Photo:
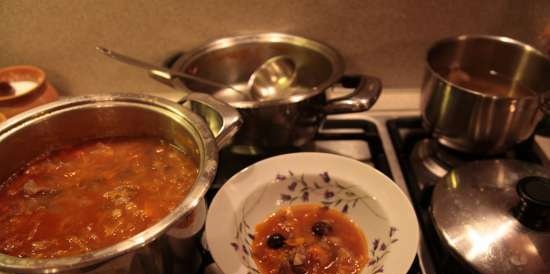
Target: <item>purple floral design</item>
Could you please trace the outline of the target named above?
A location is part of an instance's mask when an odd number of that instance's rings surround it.
[[[348,186],[339,182],[331,177],[327,171],[320,172],[317,177],[307,177],[308,179],[303,175],[297,175],[289,169],[288,174],[276,174],[274,182],[278,184],[285,184],[284,192],[279,194],[279,198],[283,203],[290,204],[297,202],[309,202],[311,194],[316,193],[322,197],[321,203],[325,206],[339,209],[342,213],[347,213],[350,209],[355,208],[358,203],[363,203],[367,208],[371,208],[364,200],[373,198],[364,194],[359,195],[352,189],[356,186]],[[232,247],[240,256],[243,264],[247,269],[247,274],[260,274],[252,259],[251,246],[254,239],[253,230],[251,226],[246,222],[243,209],[234,240],[229,243]],[[384,262],[383,258],[390,253],[389,247],[399,240],[395,236],[397,228],[391,227],[388,234],[390,239],[385,243],[376,237],[369,249],[369,261],[366,267],[367,273],[371,274],[384,273]],[[381,216],[371,209],[373,214],[381,218],[385,218]]]
[[[389,242],[384,242],[377,238],[373,240],[372,244],[372,248],[370,250],[369,258],[369,262],[366,267],[369,269],[369,273],[373,274],[380,273],[384,273],[384,268],[383,259],[386,255],[390,253],[389,247],[398,241],[398,239],[396,236],[397,228],[391,226],[388,234],[389,238]]]
[[[238,226],[237,232],[233,241],[229,243],[232,247],[240,256],[244,266],[248,269],[247,274],[258,274],[259,272],[251,261],[251,248],[252,242],[255,238],[252,233],[252,229],[250,225],[246,221],[243,214]]]
[[[324,171],[318,174],[317,180],[315,179],[307,181],[306,180],[304,175],[298,176],[292,171],[288,171],[288,175],[280,174],[276,174],[276,182],[281,183],[287,183],[287,191],[280,194],[280,199],[284,202],[290,204],[300,201],[305,202],[309,201],[310,194],[314,192],[321,193],[323,198],[321,203],[326,206],[340,209],[344,213],[348,213],[349,209],[354,208],[359,202],[363,202],[363,200],[371,197],[365,195],[361,196],[357,194],[353,191],[354,186],[346,186],[339,182],[331,178],[328,172]]]

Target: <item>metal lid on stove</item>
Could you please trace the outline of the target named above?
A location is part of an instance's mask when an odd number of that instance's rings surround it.
[[[550,172],[537,165],[513,160],[492,160],[471,162],[454,169],[438,182],[435,187],[432,200],[432,215],[436,229],[444,242],[460,257],[480,273],[502,274],[509,273],[528,273],[535,274],[550,273]]]

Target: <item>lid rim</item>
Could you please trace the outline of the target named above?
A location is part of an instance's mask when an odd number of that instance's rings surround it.
[[[522,269],[529,269],[528,273],[539,274],[548,273],[548,267],[543,262],[550,261],[550,253],[544,251],[546,246],[550,246],[550,233],[526,226],[514,213],[522,201],[516,188],[519,181],[524,178],[535,176],[550,178],[550,172],[541,166],[515,160],[483,160],[468,163],[460,166],[450,172],[436,184],[433,193],[430,213],[436,232],[443,245],[473,269],[481,273],[500,273],[505,274],[520,273]]]

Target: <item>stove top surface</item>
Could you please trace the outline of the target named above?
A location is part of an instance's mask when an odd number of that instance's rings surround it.
[[[439,145],[431,139],[429,133],[423,129],[417,111],[407,116],[402,113],[384,113],[380,115],[365,113],[329,117],[313,141],[303,147],[291,148],[262,155],[248,155],[234,154],[229,148],[221,149],[217,176],[206,196],[207,203],[211,200],[223,184],[232,176],[244,168],[256,162],[275,155],[296,152],[321,152],[337,154],[355,159],[373,166],[395,181],[402,190],[409,195],[418,217],[421,229],[422,237],[418,255],[407,274],[445,274],[472,273],[466,265],[449,252],[439,238],[431,221],[429,210],[433,185],[453,167],[469,161],[483,159],[455,152]],[[536,151],[534,140],[530,139],[513,150],[501,155],[493,156],[498,158],[517,159],[540,164],[543,161],[540,156],[540,151]],[[195,259],[201,264],[197,273],[220,274],[207,250],[202,248],[199,238],[196,243],[201,255]],[[186,268],[186,262],[173,257],[168,273],[182,273]]]
[[[229,148],[223,149],[220,153],[220,163],[217,176],[211,188],[206,196],[207,203],[211,200],[224,183],[233,175],[244,168],[256,162],[269,157],[285,153],[300,152],[319,152],[332,153],[352,158],[370,165],[381,171],[390,178],[394,180],[394,176],[390,167],[386,151],[384,147],[378,126],[370,119],[352,118],[343,120],[327,120],[313,141],[303,147],[297,148],[290,148],[268,154],[260,155],[242,155],[233,153]],[[201,267],[197,273],[221,273],[212,265],[213,261],[207,250],[202,249]],[[407,274],[418,274],[422,273],[418,258],[416,258]],[[172,273],[178,273],[183,267],[174,264]]]
[[[537,164],[543,164],[542,156],[537,151],[533,137],[503,154],[488,157],[482,156],[474,156],[454,151],[440,145],[430,137],[429,133],[422,128],[420,117],[414,116],[387,120],[386,124],[405,184],[418,217],[422,232],[423,242],[420,247],[421,261],[425,274],[443,274],[476,273],[459,258],[448,249],[438,236],[431,217],[430,208],[433,189],[438,180],[444,176],[453,168],[471,161],[490,159],[514,159]]]

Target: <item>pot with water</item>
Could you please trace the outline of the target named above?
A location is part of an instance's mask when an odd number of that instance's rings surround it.
[[[426,71],[422,87],[421,107],[423,124],[442,145],[464,152],[483,155],[498,154],[523,141],[532,135],[537,124],[548,111],[548,90],[550,90],[550,59],[532,47],[506,37],[488,36],[460,36],[439,41],[428,50]]]

